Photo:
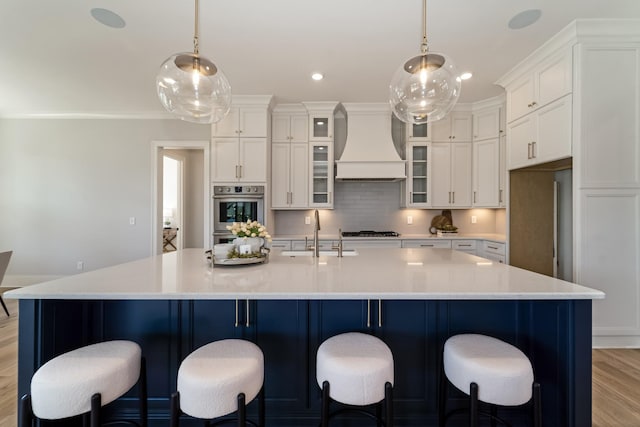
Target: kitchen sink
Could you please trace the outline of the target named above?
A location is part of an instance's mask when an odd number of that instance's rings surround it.
[[[313,256],[313,251],[299,250],[294,250],[292,251],[282,251],[280,254],[283,256],[295,257],[298,256]],[[333,256],[338,257],[338,250],[320,250],[320,256]],[[343,250],[342,253],[343,256],[354,256],[358,255],[358,252],[354,250]]]

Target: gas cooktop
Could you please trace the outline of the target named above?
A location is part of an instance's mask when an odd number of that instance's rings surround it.
[[[401,234],[393,231],[381,231],[365,230],[360,231],[352,232],[345,231],[341,232],[343,237],[397,237]]]

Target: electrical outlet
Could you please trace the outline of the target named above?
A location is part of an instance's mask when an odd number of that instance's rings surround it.
[[[84,266],[84,265],[83,261],[78,261],[76,265],[77,270],[83,270]]]
[[[310,216],[305,216],[305,224],[307,225],[311,224],[311,220]]]
[[[135,225],[136,221],[136,218],[134,217],[130,217],[129,220],[129,224],[131,225]]]
[[[477,223],[477,217],[475,216],[471,216],[471,223],[473,224]]]
[[[413,217],[411,216],[407,216],[407,224],[411,225],[412,223],[413,225]]]

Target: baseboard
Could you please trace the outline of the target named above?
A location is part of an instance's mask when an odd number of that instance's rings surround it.
[[[640,348],[640,336],[592,336],[592,348]]]

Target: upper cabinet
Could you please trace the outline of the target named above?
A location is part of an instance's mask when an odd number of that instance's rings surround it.
[[[267,109],[263,107],[246,107],[232,107],[225,118],[219,122],[213,125],[213,132],[216,137],[261,137],[266,138],[268,133],[268,126],[269,114]]]
[[[308,181],[309,177],[308,160],[309,153],[308,138],[308,114],[302,105],[277,106],[272,115],[271,173],[271,208],[276,209],[299,209],[308,207]]]
[[[211,171],[212,181],[218,183],[234,183],[238,182],[267,183],[268,159],[268,141],[270,126],[270,111],[272,96],[255,96],[247,97],[237,96],[229,113],[224,119],[212,126]]]
[[[572,89],[572,54],[571,49],[564,49],[538,65],[515,81],[507,87],[507,121],[511,122],[542,107],[559,98],[570,93]]]
[[[429,122],[424,124],[406,124],[407,142],[426,142],[431,140],[431,126]]]
[[[431,140],[435,142],[471,142],[472,138],[472,116],[471,112],[455,111],[450,113],[442,119],[431,123]]]
[[[500,134],[501,126],[500,128],[501,108],[499,107],[488,107],[473,113],[473,141],[478,141],[487,139],[498,138]]]
[[[308,116],[305,112],[299,113],[290,113],[274,112],[272,116],[272,142],[308,142]]]
[[[403,205],[407,207],[420,208],[428,208],[431,204],[431,195],[430,186],[431,182],[430,175],[430,169],[431,154],[430,143],[426,142],[418,142],[412,141],[407,144],[407,179],[403,186],[405,190]]]
[[[338,103],[336,102],[303,102],[304,106],[307,108],[309,115],[309,141],[314,142],[334,142],[334,112]]]
[[[509,144],[508,169],[510,170],[569,157],[572,155],[572,96],[568,95],[536,110],[534,113],[526,115],[508,124],[507,132]]]

